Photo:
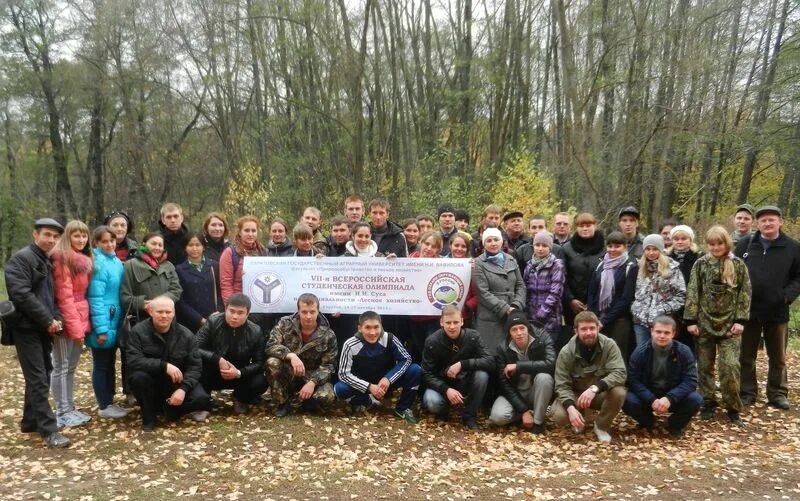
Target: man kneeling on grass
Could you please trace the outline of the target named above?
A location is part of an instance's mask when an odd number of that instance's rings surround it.
[[[654,321],[651,331],[651,341],[638,347],[631,356],[627,395],[623,411],[637,421],[640,428],[651,430],[654,425],[655,415],[670,414],[667,423],[667,431],[672,438],[681,438],[685,428],[704,402],[697,390],[697,364],[690,348],[674,339],[676,332],[676,322],[668,316],[658,316]]]
[[[464,426],[470,429],[477,429],[476,415],[485,395],[489,379],[489,374],[494,370],[495,362],[484,345],[477,330],[463,328],[463,321],[460,310],[454,305],[448,305],[443,308],[440,320],[441,329],[437,330],[427,338],[423,353],[423,372],[427,387],[423,396],[423,406],[442,420],[449,418],[449,410],[451,406],[459,408]]]
[[[282,317],[279,322],[272,330],[266,350],[267,360],[266,367],[273,399],[277,405],[275,416],[283,417],[289,414],[293,403],[307,410],[327,410],[335,400],[332,386],[330,381],[337,354],[337,343],[336,336],[324,316],[319,313],[319,299],[313,294],[306,293],[300,295],[297,301],[298,313]]]
[[[224,312],[211,315],[197,333],[199,352],[203,363],[202,384],[207,391],[225,389],[233,389],[234,412],[238,414],[247,413],[250,404],[266,391],[267,385],[264,375],[265,339],[259,326],[247,319],[252,303],[246,295],[239,293],[230,296]]]
[[[152,319],[140,322],[133,328],[126,346],[126,356],[129,368],[128,379],[129,386],[141,407],[143,432],[153,432],[157,412],[162,408],[168,420],[176,420],[185,413],[193,412],[192,419],[199,422],[207,420],[210,397],[200,382],[202,364],[195,337],[191,331],[174,321],[175,309],[173,300],[165,296],[159,296],[149,301],[146,310]]]
[[[413,425],[417,422],[411,408],[416,398],[422,377],[422,371],[419,365],[412,363],[411,356],[402,345],[401,341],[392,334],[383,330],[380,315],[373,311],[367,311],[359,316],[358,332],[343,344],[339,367],[339,380],[334,387],[336,397],[349,402],[354,414],[363,414],[369,406],[377,405],[397,387],[402,387],[402,393],[395,406],[395,414]]]
[[[575,334],[560,352],[556,360],[555,377],[555,386],[556,398],[553,405],[553,421],[560,426],[571,424],[576,433],[583,433],[585,422],[584,412],[589,408],[599,410],[594,426],[594,432],[600,442],[611,442],[611,436],[608,432],[614,419],[623,406],[626,396],[626,367],[619,348],[614,340],[599,333],[600,323],[596,315],[588,310],[577,314],[574,321]]]

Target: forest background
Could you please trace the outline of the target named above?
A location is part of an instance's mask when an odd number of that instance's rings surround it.
[[[711,221],[728,222],[737,203],[778,203],[792,220],[800,214],[800,3],[792,0],[8,0],[0,4],[0,257],[3,261],[29,238],[30,220],[44,213],[96,223],[112,208],[130,211],[139,231],[154,224],[163,201],[180,202],[193,228],[209,210],[224,210],[231,220],[244,213],[294,220],[307,204],[321,207],[325,219],[341,211],[346,195],[382,196],[391,200],[393,219],[431,212],[444,200],[477,216],[490,201],[531,214],[589,210],[611,223],[619,206],[638,205],[649,228],[670,217],[703,227]]]

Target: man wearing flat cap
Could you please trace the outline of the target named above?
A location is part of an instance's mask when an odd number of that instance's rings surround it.
[[[456,211],[453,205],[449,203],[445,203],[441,205],[437,209],[440,232],[443,242],[443,246],[440,253],[441,256],[445,256],[449,254],[449,243],[450,237],[458,231],[455,225],[455,213]]]
[[[760,340],[764,338],[768,359],[767,399],[770,406],[785,410],[789,409],[786,358],[786,350],[788,335],[789,306],[800,293],[800,244],[781,231],[783,220],[781,210],[775,206],[768,205],[760,207],[755,213],[758,231],[741,239],[736,246],[735,254],[744,260],[748,269],[752,286],[750,317],[744,326],[740,355],[741,373],[740,395],[743,405],[751,405],[755,403],[758,391],[755,366]]]
[[[629,255],[635,257],[638,261],[642,256],[644,251],[643,242],[643,238],[638,231],[640,215],[639,211],[636,207],[628,206],[619,210],[618,215],[618,225],[627,242],[628,251]]]
[[[35,222],[32,234],[33,243],[14,254],[5,266],[5,278],[8,295],[18,313],[11,323],[12,335],[25,382],[24,405],[20,431],[24,433],[40,433],[49,447],[69,447],[71,440],[58,432],[56,419],[48,400],[50,384],[52,336],[63,329],[62,319],[55,302],[51,263],[47,255],[54,247],[64,229],[61,224],[51,218],[42,218]]]
[[[749,204],[745,203],[736,207],[734,218],[734,229],[731,233],[731,237],[735,247],[737,245],[739,240],[747,236],[752,235],[755,231],[752,227],[755,211],[754,207]]]
[[[503,228],[507,236],[509,247],[514,250],[518,249],[522,245],[531,243],[531,238],[525,233],[524,220],[524,216],[522,212],[518,211],[509,211],[503,217]]]

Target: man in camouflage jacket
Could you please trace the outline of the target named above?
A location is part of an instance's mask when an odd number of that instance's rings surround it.
[[[319,299],[312,294],[302,294],[298,299],[298,312],[292,315],[283,317],[272,330],[266,349],[266,371],[273,398],[277,405],[276,416],[281,417],[285,416],[290,412],[292,404],[303,404],[303,408],[314,407],[327,408],[336,400],[330,380],[337,354],[337,343],[335,335],[324,316],[319,313]]]

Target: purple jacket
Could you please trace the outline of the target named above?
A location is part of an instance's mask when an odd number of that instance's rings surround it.
[[[532,260],[527,263],[523,276],[528,292],[528,314],[529,318],[540,324],[547,331],[552,334],[560,332],[562,312],[562,298],[565,281],[564,262],[551,254],[535,271]]]

